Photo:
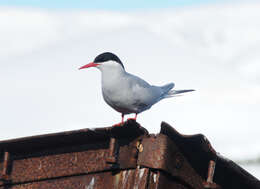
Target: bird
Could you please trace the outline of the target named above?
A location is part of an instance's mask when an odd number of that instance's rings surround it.
[[[173,97],[183,93],[195,91],[193,89],[179,90],[173,90],[175,84],[171,82],[165,85],[161,86],[150,85],[150,84],[141,78],[127,72],[122,62],[116,54],[109,52],[105,52],[95,57],[94,61],[87,64],[79,68],[80,70],[82,69],[94,67],[101,71],[101,77],[102,93],[104,101],[115,110],[121,114],[121,122],[113,126],[118,126],[123,125],[124,121],[124,115],[134,113],[135,117],[130,119],[136,120],[138,114],[142,112],[151,108],[155,104],[163,99]]]

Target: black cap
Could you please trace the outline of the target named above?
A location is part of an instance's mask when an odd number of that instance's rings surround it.
[[[99,55],[94,59],[94,63],[100,63],[112,60],[113,61],[117,62],[118,63],[124,68],[124,66],[120,59],[114,54],[110,52],[106,52],[104,53],[103,53]]]

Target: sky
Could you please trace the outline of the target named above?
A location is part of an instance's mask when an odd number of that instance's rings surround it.
[[[138,115],[137,121],[152,133],[158,133],[161,121],[165,121],[182,133],[187,134],[203,133],[211,142],[214,148],[223,155],[234,160],[259,157],[260,153],[259,125],[260,99],[260,25],[259,18],[260,2],[239,2],[229,3],[205,1],[201,1],[197,4],[190,4],[188,0],[182,4],[177,0],[175,5],[168,1],[164,1],[159,6],[155,5],[160,1],[151,1],[151,4],[144,3],[141,10],[135,7],[126,9],[127,5],[121,6],[115,1],[110,5],[102,5],[106,8],[97,8],[97,4],[88,4],[76,0],[74,6],[69,4],[71,1],[50,3],[50,1],[20,1],[9,1],[1,0],[0,5],[0,82],[1,89],[0,98],[0,129],[0,140],[26,136],[86,128],[110,126],[120,121],[120,114],[112,109],[103,101],[101,91],[101,75],[97,69],[78,70],[79,67],[92,61],[98,54],[108,51],[113,52],[119,56],[127,71],[143,78],[153,85],[163,85],[170,82],[174,82],[177,89],[195,89],[195,92],[178,97],[164,100],[155,105],[149,110]]]
[[[44,0],[46,1],[38,0],[1,0],[0,4],[3,6],[8,6],[35,7],[40,8],[63,9],[76,9],[101,10],[99,9],[106,10],[114,10],[114,11],[142,9],[151,9],[166,8],[184,6],[188,6],[206,4],[214,3],[219,2],[226,2],[228,1],[220,0],[193,0],[160,0],[162,1],[154,0],[136,0],[126,1],[114,0],[110,1],[102,0],[95,1],[77,0],[72,1],[70,0]],[[227,2],[232,1],[230,0]]]

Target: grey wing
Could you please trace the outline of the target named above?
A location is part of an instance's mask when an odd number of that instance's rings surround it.
[[[160,97],[163,93],[160,87],[150,85],[149,83],[142,79],[134,75],[129,74],[130,87],[133,92],[133,96],[134,102],[136,106],[140,106],[141,109],[147,109],[151,107],[152,105],[160,100]]]

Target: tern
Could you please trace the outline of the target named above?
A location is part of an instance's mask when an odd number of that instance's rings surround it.
[[[121,113],[121,117],[122,119],[120,123],[115,125],[120,125],[124,123],[124,115],[128,114],[135,113],[135,117],[130,119],[136,120],[138,114],[144,111],[149,109],[156,103],[163,99],[176,96],[177,95],[183,93],[194,91],[193,89],[183,90],[173,90],[174,83],[169,83],[165,85],[161,86],[157,86],[151,85],[147,82],[141,78],[127,72],[126,71],[122,62],[116,55],[110,52],[106,52],[97,56],[94,61],[90,63],[79,68],[79,69],[83,69],[93,67],[97,68],[101,71],[102,93],[104,101],[110,106],[117,111]]]

